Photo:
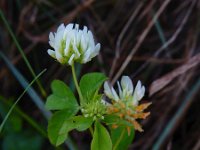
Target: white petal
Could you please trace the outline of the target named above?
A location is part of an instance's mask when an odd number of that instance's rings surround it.
[[[79,24],[75,24],[75,30],[79,30]]]
[[[87,42],[86,44],[85,36],[83,35],[81,35],[81,46],[83,51],[86,51],[87,47]]]
[[[95,47],[93,52],[91,56],[92,58],[99,54],[101,44],[100,46],[100,43],[98,43]]]
[[[133,106],[137,106],[139,102],[137,102],[139,101],[133,98],[132,103]]]
[[[58,27],[57,32],[64,31],[65,29],[65,27],[63,23]]]
[[[52,57],[56,59],[55,51],[50,49],[48,49],[47,53]]]
[[[141,98],[144,96],[145,92],[145,88],[146,87],[142,86],[141,91]]]
[[[80,57],[80,54],[77,47],[76,43],[73,43],[73,48],[74,52],[76,55],[75,56],[76,58]]]
[[[83,31],[81,30],[80,29],[77,33],[76,39],[77,37],[76,42],[77,42],[76,45],[80,45],[81,39],[81,35],[82,37]]]
[[[50,32],[49,37],[49,43],[52,48],[54,48],[55,39],[53,34],[54,33]]]
[[[55,51],[60,51],[58,52],[63,53],[64,49],[61,49],[63,37],[63,32],[57,32],[57,34],[55,36],[55,43],[54,47]]]
[[[66,57],[69,53],[70,49],[70,38],[67,38],[66,40],[64,53]]]
[[[55,50],[55,55],[57,60],[61,63],[63,63],[63,61],[64,61],[62,56],[58,50]]]
[[[112,93],[107,81],[105,82],[104,83],[104,93],[107,95],[105,96],[112,97]]]
[[[113,96],[115,101],[118,101],[119,99],[119,98],[116,92],[112,86],[111,91],[112,89],[112,94]]]
[[[86,26],[84,26],[83,31],[85,33],[87,33],[88,30]]]
[[[119,98],[116,92],[112,86],[110,89],[110,85],[109,87],[107,80],[105,83],[104,81],[104,92],[106,95],[107,96],[111,99],[114,100],[118,101],[119,99]]]
[[[101,47],[101,44],[99,42],[97,45],[96,43],[95,50],[95,51],[99,52]]]
[[[122,94],[122,90],[120,85],[118,80],[117,82],[119,93],[119,95],[121,99],[123,98]]]
[[[131,80],[130,77],[126,76],[123,76],[121,80],[121,84],[123,93],[126,94],[123,96],[128,96],[132,95],[133,91],[133,85]]]
[[[71,23],[67,25],[64,31],[63,36],[65,38],[66,38],[68,33],[73,29],[74,24]]]
[[[103,99],[101,99],[101,103],[104,105],[109,106],[112,105]]]
[[[75,24],[71,23],[67,25],[65,29],[67,31],[69,31],[73,29],[74,25]]]
[[[135,89],[133,97],[135,98],[133,99],[137,101],[141,100],[144,95],[145,91],[145,87],[143,85],[142,87],[141,81],[138,81]]]
[[[89,48],[85,53],[83,57],[83,61],[82,59],[83,63],[85,63],[91,60],[90,57],[91,53],[91,49]]]
[[[70,66],[71,64],[72,66],[73,61],[74,62],[73,58],[74,60],[75,54],[72,54],[72,55],[69,60],[68,62]]]
[[[89,29],[88,34],[89,41],[88,41],[90,44],[90,46],[95,47],[95,45],[93,35],[91,31]]]
[[[139,80],[136,85],[136,89],[139,90],[141,88],[142,84],[140,80]]]

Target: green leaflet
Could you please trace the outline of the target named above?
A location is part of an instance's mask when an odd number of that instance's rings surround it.
[[[53,92],[47,99],[46,104],[46,108],[49,110],[61,110],[66,109],[71,110],[75,112],[79,111],[78,110],[78,104],[76,99],[73,93],[67,85],[63,82],[59,80],[54,80],[51,85],[51,88]]]
[[[75,129],[79,131],[83,131],[87,129],[91,126],[93,122],[93,118],[89,117],[87,118],[83,116],[75,116],[69,119],[68,120],[69,126],[70,126]]]
[[[112,150],[112,142],[109,134],[106,128],[97,121],[95,123],[95,128],[93,137],[91,145],[91,150]]]
[[[75,115],[73,111],[64,109],[64,110],[59,111],[55,113],[49,121],[48,128],[48,136],[50,140],[50,141],[53,145],[57,146],[63,143],[67,137],[69,131],[72,130],[68,125],[68,124],[67,120],[71,117]]]
[[[113,145],[113,150],[127,150],[129,145],[132,143],[134,137],[135,131],[134,133],[134,129],[133,127],[129,127],[130,129],[130,135],[128,135],[128,132],[126,127],[124,126],[119,126],[119,127],[115,129],[111,129],[111,137]]]
[[[90,73],[83,75],[80,81],[80,89],[83,96],[84,102],[88,102],[92,100],[93,100],[94,96],[95,96],[96,92],[98,92],[99,89],[103,83],[107,78],[104,74],[100,73]]]
[[[76,129],[79,131],[83,131],[87,129],[91,126],[93,122],[92,118],[86,118],[82,116],[73,116],[76,115],[72,112],[74,111],[65,110],[61,110],[61,111],[56,112],[52,117],[49,122],[48,129],[48,136],[50,140],[53,145],[58,146],[64,142],[67,138],[68,134],[71,130]]]
[[[132,127],[133,125],[127,121],[123,119],[122,119],[119,117],[115,115],[106,115],[103,121],[105,123],[108,125],[112,125],[115,124],[119,126],[123,126],[128,127],[126,126]]]

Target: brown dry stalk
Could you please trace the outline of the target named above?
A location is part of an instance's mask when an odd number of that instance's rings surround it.
[[[180,75],[185,73],[187,71],[196,66],[200,63],[200,54],[198,54],[189,59],[186,63],[169,73],[158,79],[154,81],[153,82],[150,87],[149,93],[150,95],[151,96],[157,92],[162,89],[166,86],[175,78]]]
[[[127,22],[125,26],[122,30],[120,34],[116,43],[116,45],[115,58],[113,60],[111,69],[109,75],[109,77],[113,77],[112,76],[114,72],[116,67],[117,61],[119,59],[120,55],[120,50],[121,42],[125,34],[133,21],[142,7],[144,3],[140,3],[132,14],[130,18]]]
[[[63,18],[60,19],[60,23],[66,23],[66,24],[70,22],[78,15],[86,9],[91,6],[91,4],[95,1],[93,0],[88,0],[84,2],[83,3],[78,5],[75,9],[68,13],[68,15],[63,17]],[[58,24],[54,25],[48,30],[48,31],[43,34],[39,35],[32,35],[28,32],[24,30],[23,31],[23,32],[26,37],[27,38],[31,41],[46,43],[48,39],[48,37],[49,31],[50,31],[54,30],[57,25]]]
[[[148,33],[149,33],[155,22],[159,17],[164,10],[171,0],[166,0],[161,6],[155,15],[152,19],[150,23],[148,25],[146,29],[144,30],[135,46],[131,51],[124,62],[119,70],[116,74],[111,82],[112,84],[116,82],[116,81],[123,72],[131,60],[133,56],[138,49],[141,45]]]

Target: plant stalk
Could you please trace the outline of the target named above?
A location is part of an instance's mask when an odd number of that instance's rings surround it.
[[[71,67],[72,71],[73,79],[78,93],[80,99],[80,103],[84,102],[83,101],[83,97],[79,86],[78,83],[75,71],[74,64],[74,62]]]

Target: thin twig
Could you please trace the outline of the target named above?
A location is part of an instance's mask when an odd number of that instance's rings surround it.
[[[116,45],[115,57],[113,61],[111,69],[109,75],[109,77],[113,77],[112,76],[114,72],[116,67],[116,63],[118,59],[120,56],[120,48],[121,42],[125,34],[133,21],[142,7],[144,3],[140,3],[132,14],[130,18],[127,22],[125,26],[122,30],[118,38]]]
[[[188,93],[183,102],[179,108],[176,113],[169,122],[166,126],[166,127],[162,133],[161,134],[157,141],[155,143],[153,147],[153,150],[159,150],[164,143],[167,137],[174,131],[177,126],[177,121],[181,122],[180,121],[182,117],[183,119],[183,117],[191,104],[193,100],[194,95],[197,93],[200,87],[200,77],[193,87],[189,93]]]
[[[123,63],[121,67],[114,77],[111,83],[113,84],[119,77],[123,72],[131,60],[133,56],[138,49],[141,45],[147,35],[153,26],[155,22],[155,19],[156,21],[164,10],[171,0],[168,0],[164,1],[164,2],[155,15],[147,27],[143,32],[138,40],[138,41],[135,46],[131,51],[127,57],[127,58],[124,63]]]
[[[162,52],[162,51],[175,41],[175,40],[182,30],[184,26],[185,25],[187,20],[188,20],[188,16],[189,17],[195,3],[194,2],[197,0],[193,1],[193,4],[191,4],[191,5],[182,21],[180,25],[170,39],[163,45],[159,49],[155,51],[154,57],[158,57]],[[149,63],[150,62],[145,62],[139,69],[135,71],[134,75],[130,76],[133,77],[134,77],[146,67]]]

